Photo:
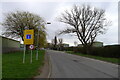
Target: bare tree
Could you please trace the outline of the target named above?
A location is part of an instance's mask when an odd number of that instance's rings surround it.
[[[58,39],[60,45],[61,44],[63,43],[63,39],[61,38]]]
[[[61,17],[58,18],[60,22],[62,22],[70,25],[71,26],[66,29],[60,32],[60,34],[67,33],[73,33],[77,36],[79,40],[82,44],[84,46],[85,52],[85,53],[89,53],[88,48],[92,48],[91,47],[97,35],[98,36],[100,34],[101,34],[105,33],[106,27],[107,25],[108,27],[108,22],[105,17],[105,10],[101,9],[94,8],[89,6],[90,5],[86,5],[80,6],[74,5],[74,7],[69,11],[67,10],[63,13],[62,13]]]
[[[63,40],[64,39],[60,38],[58,40],[58,45],[61,51],[62,48]]]

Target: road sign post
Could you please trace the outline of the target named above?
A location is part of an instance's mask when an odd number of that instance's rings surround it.
[[[25,63],[25,57],[26,45],[24,45],[24,50],[23,59],[23,63]]]
[[[24,50],[23,59],[23,63],[25,63],[25,55],[26,49],[26,45],[29,45],[34,44],[34,30],[33,29],[31,30],[24,30]],[[31,51],[31,64],[32,62],[32,49]],[[33,45],[33,47],[34,47],[34,46]]]
[[[30,61],[32,64],[32,50],[34,49],[34,45],[30,45],[29,47],[31,50],[31,57]]]
[[[32,49],[31,52],[31,58],[30,62],[32,63]]]

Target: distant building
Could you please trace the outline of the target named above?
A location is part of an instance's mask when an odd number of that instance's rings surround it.
[[[103,47],[103,42],[96,41],[94,42],[93,43],[93,47]]]
[[[102,42],[97,41],[93,42],[93,47],[102,47],[103,46],[103,42]],[[82,44],[78,44],[78,47],[83,47],[83,45]]]
[[[67,44],[63,43],[63,45],[62,43],[63,47],[69,47],[69,44]]]
[[[83,45],[82,44],[78,44],[78,47],[83,47]]]

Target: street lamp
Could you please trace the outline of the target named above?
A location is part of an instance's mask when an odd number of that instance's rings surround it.
[[[48,24],[52,24],[49,22],[45,23]]]
[[[38,60],[38,46],[39,42],[38,44],[39,40],[39,36],[40,26],[38,26],[38,31],[37,42],[37,51],[36,56],[36,60]]]
[[[40,26],[43,26],[41,25],[39,26],[38,27],[38,32],[37,43],[37,51],[36,56],[36,60],[38,60],[38,50],[39,40],[39,36]],[[45,23],[48,24],[52,24],[49,22]]]

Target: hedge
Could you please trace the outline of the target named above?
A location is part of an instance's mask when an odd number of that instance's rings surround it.
[[[112,57],[117,58],[120,56],[119,52],[120,48],[120,45],[107,45],[109,46],[99,47],[93,47],[91,52],[88,54],[92,55],[104,57],[111,57],[114,58]],[[79,53],[83,53],[84,55],[84,51],[83,47],[65,47],[67,48],[63,48],[62,50],[67,51],[73,51]]]

